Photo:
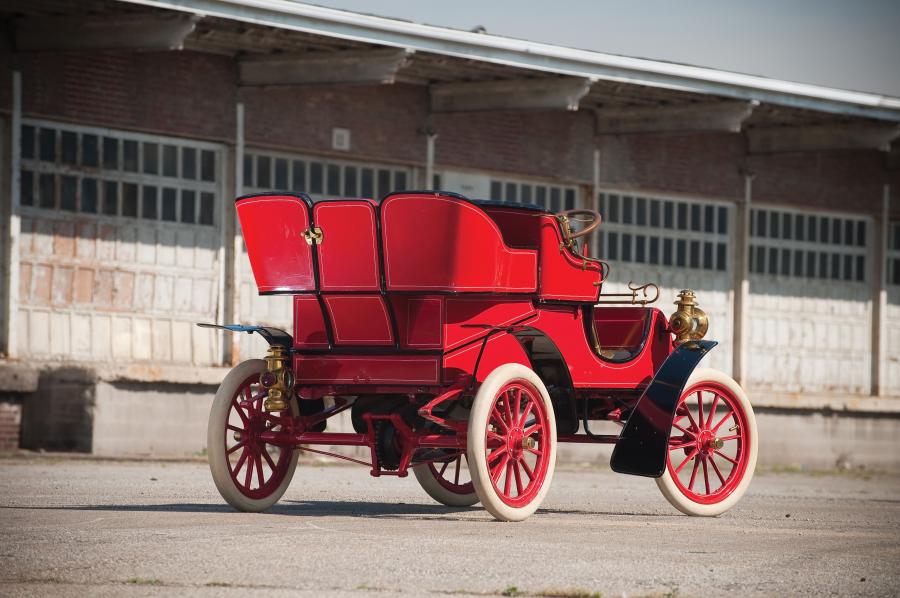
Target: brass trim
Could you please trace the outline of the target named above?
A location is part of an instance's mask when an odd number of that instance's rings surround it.
[[[669,319],[669,329],[675,336],[675,344],[679,345],[686,342],[700,340],[707,334],[709,323],[708,318],[704,311],[697,306],[695,293],[691,290],[686,289],[679,292],[678,298],[675,302],[677,309]]]
[[[268,392],[264,405],[264,410],[269,412],[286,410],[292,395],[292,382],[293,376],[289,368],[289,352],[283,347],[273,344],[265,357],[266,371],[260,375],[260,383]],[[275,374],[275,383],[268,387],[263,384],[263,377],[267,373]]]
[[[306,242],[310,245],[318,245],[322,243],[324,238],[324,233],[320,227],[314,227],[303,231],[302,235]]]
[[[631,280],[627,285],[631,293],[615,293],[601,294],[598,298],[611,297],[626,297],[629,299],[616,299],[605,301],[598,301],[597,305],[636,305],[645,306],[656,301],[659,297],[660,292],[658,286],[654,283],[649,283],[635,286]],[[603,282],[594,283],[595,286],[600,286]],[[649,295],[649,292],[654,292],[652,299]],[[639,292],[644,297],[639,299]]]

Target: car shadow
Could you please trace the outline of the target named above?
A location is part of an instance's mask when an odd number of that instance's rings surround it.
[[[451,507],[439,505],[395,502],[292,500],[285,500],[264,511],[262,515],[300,516],[305,517],[328,517],[421,519],[458,521],[471,520],[467,515],[481,513],[490,517],[480,505],[472,507]],[[18,505],[0,505],[0,509],[82,511],[90,512],[207,513],[240,513],[235,509],[225,504],[187,503],[165,503],[161,504],[125,505],[121,504],[87,505],[36,506]],[[678,518],[678,514],[651,512],[632,512],[576,509],[542,508],[537,511],[536,515],[597,516],[620,518],[627,517]]]

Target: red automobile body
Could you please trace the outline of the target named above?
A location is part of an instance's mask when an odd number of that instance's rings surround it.
[[[603,281],[602,266],[573,252],[555,215],[536,209],[470,201],[454,194],[431,192],[400,192],[381,200],[337,200],[314,203],[304,195],[275,193],[239,198],[236,207],[254,276],[261,294],[293,294],[294,321],[289,350],[299,400],[333,399],[333,406],[318,414],[283,422],[280,432],[267,432],[266,441],[283,444],[343,444],[369,446],[373,451],[372,474],[405,474],[413,449],[425,447],[466,448],[465,430],[444,421],[454,435],[417,432],[396,413],[367,414],[368,432],[353,434],[315,432],[315,426],[352,403],[341,397],[404,396],[417,405],[420,417],[441,423],[431,409],[442,401],[473,390],[496,367],[511,362],[525,365],[541,375],[553,399],[561,442],[616,442],[618,435],[577,434],[580,421],[604,419],[618,421],[637,401],[674,349],[666,318],[659,310],[645,307],[596,307]],[[392,422],[409,450],[397,471],[384,471],[376,461],[371,421],[381,419]]]

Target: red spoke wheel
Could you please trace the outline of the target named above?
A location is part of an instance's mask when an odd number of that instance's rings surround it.
[[[744,392],[734,380],[722,373],[712,369],[697,369],[690,378],[679,400],[670,436],[666,471],[657,481],[659,488],[672,505],[688,515],[713,516],[721,514],[739,501],[748,487],[754,473],[758,451],[758,439],[756,423],[752,408]]]
[[[479,499],[472,484],[468,466],[468,460],[466,454],[460,454],[446,461],[440,462],[431,462],[416,466],[413,470],[417,480],[425,491],[439,503],[449,506],[471,506],[477,503]]]
[[[259,374],[266,369],[264,360],[251,360],[241,363],[229,372],[217,391],[210,414],[207,450],[212,477],[220,493],[229,504],[242,511],[262,511],[276,502],[285,492],[292,479],[299,453],[293,449],[271,445],[260,440],[259,435],[266,431],[279,431],[277,414],[268,414],[262,410],[266,392],[259,384]],[[296,401],[291,401],[292,414],[296,415]]]
[[[555,466],[556,450],[556,429],[553,408],[544,384],[532,370],[520,364],[505,364],[492,372],[478,390],[471,412],[468,428],[468,456],[474,489],[486,509],[499,520],[520,521],[531,515],[539,506],[548,490]]]

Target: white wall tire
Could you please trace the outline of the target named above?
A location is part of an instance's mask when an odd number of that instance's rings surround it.
[[[533,514],[543,501],[552,479],[555,467],[557,438],[554,412],[547,390],[535,372],[520,364],[511,363],[500,366],[490,373],[478,390],[471,410],[468,427],[467,454],[474,489],[483,506],[497,519],[503,521],[521,521]]]
[[[752,407],[743,390],[732,378],[717,370],[700,367],[691,375],[680,398],[670,439],[665,472],[656,482],[663,495],[679,511],[692,516],[717,516],[734,506],[743,496],[753,477],[758,455],[758,431]]]
[[[207,444],[208,461],[215,485],[227,503],[239,511],[254,512],[263,511],[277,502],[288,488],[295,470],[299,451],[261,443],[253,437],[265,420],[261,412],[265,393],[258,384],[258,376],[266,368],[263,359],[243,361],[228,373],[216,392],[209,418]],[[291,413],[297,416],[298,408],[296,400],[290,400]],[[237,402],[251,399],[252,406],[243,409]]]
[[[425,492],[436,501],[446,506],[457,507],[467,507],[475,505],[480,500],[475,492],[468,473],[463,468],[463,461],[468,459],[464,455],[444,463],[427,463],[419,465],[412,469],[418,482]]]

